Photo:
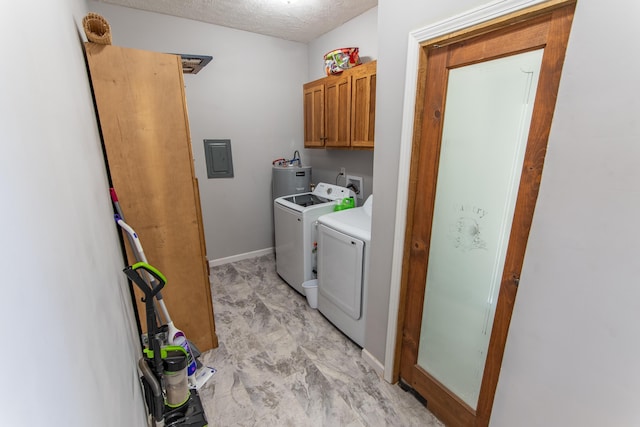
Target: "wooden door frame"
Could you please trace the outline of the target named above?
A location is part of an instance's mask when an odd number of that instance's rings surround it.
[[[407,116],[403,125],[403,145],[401,155],[410,166],[406,177],[400,177],[396,221],[397,236],[404,231],[404,239],[396,239],[394,250],[393,278],[401,283],[395,294],[392,283],[385,371],[385,379],[394,382],[398,379],[403,330],[405,318],[404,302],[407,298],[408,264],[411,239],[412,214],[415,203],[417,180],[414,172],[418,157],[418,143],[412,141],[419,141],[422,127],[422,103],[417,101],[410,118],[416,122],[409,125]],[[450,44],[474,37],[526,20],[530,20],[563,7],[575,5],[575,0],[546,2],[488,20],[459,31],[453,31],[434,37],[429,37],[417,47],[415,80],[408,75],[407,86],[415,84],[415,96],[405,97],[405,109],[408,101],[423,99],[426,92],[426,84],[423,75],[426,69],[426,50],[428,46]],[[500,304],[512,304],[515,297],[516,286],[506,286],[501,286],[496,317],[496,327],[491,339],[489,356],[494,367],[485,372],[482,385],[482,393],[486,397],[478,403],[478,419],[482,420],[481,425],[488,422],[496,386],[511,315],[511,309],[506,314]],[[535,155],[531,165],[524,166],[538,171],[537,182],[532,182],[535,194],[526,195],[535,201],[545,152],[544,147],[540,154]],[[524,251],[524,245],[519,254],[509,254],[507,264],[521,267]],[[546,134],[533,136],[546,144],[553,108],[544,119],[548,123]],[[397,311],[393,311],[393,296],[397,297]],[[560,73],[554,77],[556,93]],[[524,236],[525,245],[530,223],[530,218]],[[561,64],[564,55],[564,45],[559,59]],[[410,136],[411,144],[405,144]],[[519,231],[521,240],[524,234]],[[555,105],[555,93],[552,104]],[[570,29],[570,19],[567,25]],[[396,319],[391,318],[397,314]]]
[[[410,175],[412,164],[415,160],[413,156],[413,141],[420,136],[420,128],[414,129],[414,119],[422,113],[417,107],[415,100],[424,95],[424,88],[417,83],[423,81],[424,67],[419,65],[424,63],[422,44],[438,38],[451,37],[475,30],[479,33],[492,25],[507,20],[524,11],[547,10],[575,2],[575,0],[505,0],[498,3],[492,3],[472,9],[413,31],[409,33],[408,40],[407,61],[400,149],[395,221],[395,230],[391,271],[389,307],[384,364],[381,373],[386,381],[394,383],[398,380],[399,366],[399,344],[402,328],[401,320],[404,316],[400,309],[400,300],[405,297],[401,287],[404,257],[405,235],[411,188]]]

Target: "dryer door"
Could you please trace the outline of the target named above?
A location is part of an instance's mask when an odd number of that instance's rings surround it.
[[[356,321],[361,317],[361,311],[363,268],[364,242],[360,240],[339,232],[322,224],[318,224],[318,292]]]

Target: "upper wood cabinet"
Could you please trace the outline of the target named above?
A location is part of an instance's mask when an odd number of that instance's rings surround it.
[[[376,73],[376,62],[373,61],[348,70],[337,76],[330,76],[303,85],[304,101],[304,135],[306,148],[374,148]]]

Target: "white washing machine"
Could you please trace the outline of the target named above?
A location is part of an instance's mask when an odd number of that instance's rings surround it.
[[[316,278],[316,236],[315,223],[320,216],[333,211],[337,201],[347,197],[357,197],[353,191],[344,187],[325,183],[319,183],[312,192],[289,195],[277,198],[274,203],[275,248],[276,256],[276,271],[292,288],[304,295],[303,282]]]
[[[332,323],[362,348],[364,343],[368,287],[368,279],[371,238],[371,215],[373,196],[370,196],[362,207],[339,211],[318,217],[318,310]]]

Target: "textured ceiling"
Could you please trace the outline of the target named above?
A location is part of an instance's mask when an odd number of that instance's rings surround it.
[[[201,21],[279,38],[306,43],[327,32],[332,30],[377,5],[378,0],[98,0],[103,2],[132,8]]]

